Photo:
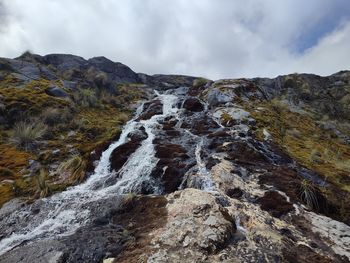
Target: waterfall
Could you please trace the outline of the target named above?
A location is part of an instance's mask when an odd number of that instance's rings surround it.
[[[131,120],[126,123],[118,140],[110,145],[102,154],[93,174],[83,183],[77,186],[71,187],[65,191],[44,199],[38,200],[33,204],[40,206],[40,211],[35,214],[31,213],[31,206],[26,206],[11,214],[7,217],[0,220],[3,225],[7,225],[13,227],[13,222],[22,222],[25,217],[26,219],[24,223],[16,224],[12,233],[8,233],[0,242],[0,255],[8,251],[24,242],[49,238],[53,236],[66,236],[72,234],[80,227],[87,224],[91,219],[91,210],[98,201],[113,197],[119,194],[131,192],[137,190],[139,185],[144,181],[150,180],[149,176],[157,161],[154,148],[153,141],[156,129],[160,126],[159,121],[169,116],[176,115],[178,110],[176,106],[177,96],[169,94],[160,94],[156,92],[157,99],[161,100],[163,104],[163,113],[159,115],[155,115],[148,120],[136,121],[142,111],[143,105],[138,108],[136,116]],[[144,127],[148,137],[141,145],[128,159],[118,174],[119,178],[114,185],[105,186],[104,182],[109,179],[117,176],[116,172],[110,172],[110,157],[114,149],[127,142],[129,133],[141,127],[140,126]],[[158,193],[157,185],[153,192]]]

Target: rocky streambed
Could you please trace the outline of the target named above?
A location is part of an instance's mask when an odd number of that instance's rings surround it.
[[[329,201],[319,189],[329,189],[346,198],[350,196],[346,192],[339,190],[316,172],[307,168],[289,155],[273,139],[267,128],[263,133],[264,137],[260,139],[257,132],[258,122],[244,102],[267,95],[261,90],[248,85],[234,85],[222,90],[208,81],[200,86],[172,88],[158,92],[139,107],[133,119],[126,124],[118,140],[110,145],[102,154],[93,172],[84,183],[28,205],[15,198],[0,209],[0,262],[261,262],[350,262],[350,229],[348,219],[339,216],[339,207]],[[234,97],[241,98],[235,102]]]

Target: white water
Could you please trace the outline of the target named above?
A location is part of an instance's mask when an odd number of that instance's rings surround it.
[[[64,236],[72,234],[80,227],[84,225],[89,221],[90,213],[89,204],[101,200],[123,193],[131,192],[137,190],[141,183],[144,181],[150,180],[149,176],[157,161],[154,155],[155,153],[154,146],[152,142],[155,137],[155,130],[158,128],[160,120],[168,116],[176,115],[178,110],[175,106],[178,98],[174,95],[160,94],[156,92],[157,97],[163,102],[163,114],[153,116],[150,120],[135,121],[142,110],[142,105],[138,110],[135,118],[131,120],[125,125],[118,141],[110,145],[108,149],[104,151],[92,175],[83,184],[70,188],[63,192],[54,195],[48,198],[40,200],[40,212],[34,216],[27,207],[11,215],[14,222],[21,222],[24,218],[29,219],[29,224],[17,228],[18,230],[0,241],[0,255],[4,253],[26,241],[49,238],[55,236]],[[114,149],[127,142],[129,133],[141,127],[145,128],[148,138],[142,142],[141,146],[131,155],[126,163],[121,169],[118,176],[116,172],[110,172],[110,157]],[[108,186],[104,185],[106,181],[111,178],[116,178],[117,176],[122,177],[115,184]],[[160,191],[155,187],[154,192]]]
[[[213,191],[215,190],[215,186],[212,179],[211,173],[207,170],[206,166],[201,157],[201,153],[204,141],[203,138],[200,138],[200,140],[198,143],[196,147],[195,153],[198,169],[198,173],[202,179],[202,184],[201,186],[202,190],[207,191]]]

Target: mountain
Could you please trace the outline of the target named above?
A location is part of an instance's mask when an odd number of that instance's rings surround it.
[[[311,262],[350,262],[350,71],[344,71],[325,77],[309,74],[293,74],[270,79],[266,78],[210,80],[198,77],[174,75],[149,75],[135,72],[125,65],[111,61],[104,57],[86,59],[71,55],[55,54],[43,56],[27,53],[15,59],[0,59],[0,249],[0,262]]]

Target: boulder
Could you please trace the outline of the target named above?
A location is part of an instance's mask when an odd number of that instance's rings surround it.
[[[137,120],[139,121],[142,120],[147,120],[154,116],[155,115],[159,115],[163,113],[163,105],[161,101],[159,100],[154,100],[152,101],[144,104],[144,109],[140,116],[139,116]]]
[[[62,88],[55,86],[51,87],[50,87],[45,90],[46,93],[51,96],[56,97],[63,98],[67,98],[69,96]]]
[[[202,103],[196,98],[192,97],[187,99],[186,99],[183,104],[183,107],[188,110],[190,111],[197,112],[203,111],[204,107]]]
[[[292,204],[286,200],[286,198],[277,192],[275,191],[267,191],[264,196],[258,199],[258,201],[261,205],[261,208],[266,211],[267,211],[273,216],[278,218],[287,213],[294,210],[294,208]]]

